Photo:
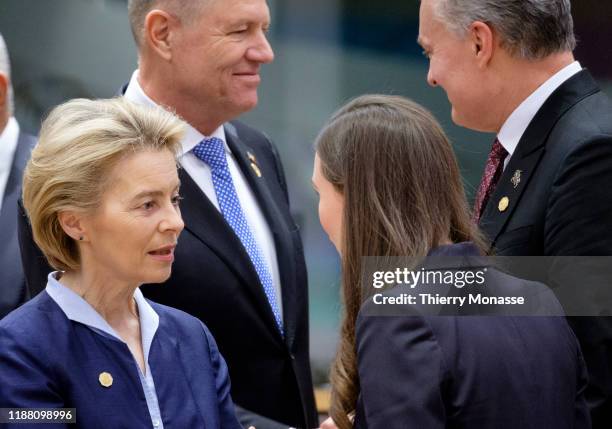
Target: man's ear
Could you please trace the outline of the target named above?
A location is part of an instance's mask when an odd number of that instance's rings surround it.
[[[479,21],[475,21],[469,27],[467,36],[472,44],[473,48],[473,54],[478,62],[479,66],[483,67],[489,64],[494,53],[495,47],[494,33],[492,28],[486,23]]]
[[[60,225],[66,234],[72,238],[76,241],[87,241],[87,229],[84,220],[83,214],[72,210],[66,210],[68,211],[63,211],[58,214],[58,218]]]
[[[166,60],[170,60],[172,57],[172,50],[171,39],[173,27],[178,21],[166,11],[155,9],[149,12],[145,18],[144,35],[143,43],[148,44],[151,49],[161,57]]]

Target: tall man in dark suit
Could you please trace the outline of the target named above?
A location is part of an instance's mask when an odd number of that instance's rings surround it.
[[[421,0],[419,41],[430,61],[428,83],[445,89],[452,106],[452,119],[459,125],[476,130],[496,133],[497,137],[492,147],[475,201],[474,217],[487,235],[495,252],[502,255],[549,256],[612,255],[612,103],[600,90],[590,75],[572,56],[575,40],[569,0]],[[577,318],[569,320],[580,341],[590,374],[590,384],[587,395],[595,428],[611,427],[612,420],[612,325],[609,318]]]
[[[157,301],[183,310],[200,318],[210,328],[229,367],[234,401],[238,406],[243,425],[253,424],[258,428],[317,427],[309,359],[307,278],[303,251],[298,228],[291,217],[285,177],[276,149],[263,134],[233,119],[257,105],[260,66],[273,61],[273,52],[265,36],[271,20],[266,0],[129,0],[128,5],[130,22],[139,52],[139,66],[124,91],[124,96],[137,103],[162,106],[174,111],[189,125],[182,146],[180,175],[182,196],[181,211],[186,226],[179,240],[172,275],[165,285],[153,285],[142,288],[145,295]],[[31,265],[40,259],[28,257],[29,286],[40,287],[41,279]]]
[[[0,34],[0,319],[9,312],[25,301],[27,297],[27,291],[19,254],[19,246],[17,234],[17,202],[21,192],[22,175],[25,165],[35,141],[34,137],[21,132],[17,121],[13,116],[14,105],[12,85],[10,79],[10,64],[8,52],[3,38]]]

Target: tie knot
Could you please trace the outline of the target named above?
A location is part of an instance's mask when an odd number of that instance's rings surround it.
[[[227,167],[227,162],[225,154],[224,140],[214,137],[210,137],[203,140],[193,148],[193,153],[201,160],[210,166],[212,170],[215,170]]]
[[[498,139],[496,139],[491,149],[491,158],[494,159],[498,159],[503,160],[508,154],[508,153],[501,143],[500,143]]]

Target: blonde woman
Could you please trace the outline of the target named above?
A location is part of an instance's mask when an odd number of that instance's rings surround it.
[[[56,271],[49,274],[45,291],[0,321],[0,408],[76,408],[76,428],[239,428],[231,398],[227,368],[208,329],[198,320],[182,312],[146,300],[138,289],[140,284],[164,282],[171,273],[174,249],[183,226],[179,208],[179,183],[175,159],[183,129],[182,123],[169,112],[135,106],[122,99],[96,101],[74,100],[55,108],[43,124],[39,141],[26,168],[23,186],[23,201],[31,222],[34,239]]]

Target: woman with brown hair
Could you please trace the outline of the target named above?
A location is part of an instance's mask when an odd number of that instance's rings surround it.
[[[418,105],[401,97],[368,95],[353,100],[334,114],[317,139],[313,183],[319,195],[319,214],[322,226],[341,255],[343,315],[339,347],[331,373],[332,393],[331,416],[321,427],[359,428],[565,428],[590,427],[584,398],[585,370],[576,339],[562,317],[499,317],[373,316],[364,314],[362,290],[363,255],[422,257],[429,256],[479,256],[484,246],[480,233],[471,221],[458,166],[452,148],[440,126],[428,112]],[[502,287],[530,284],[498,272],[495,277]]]

